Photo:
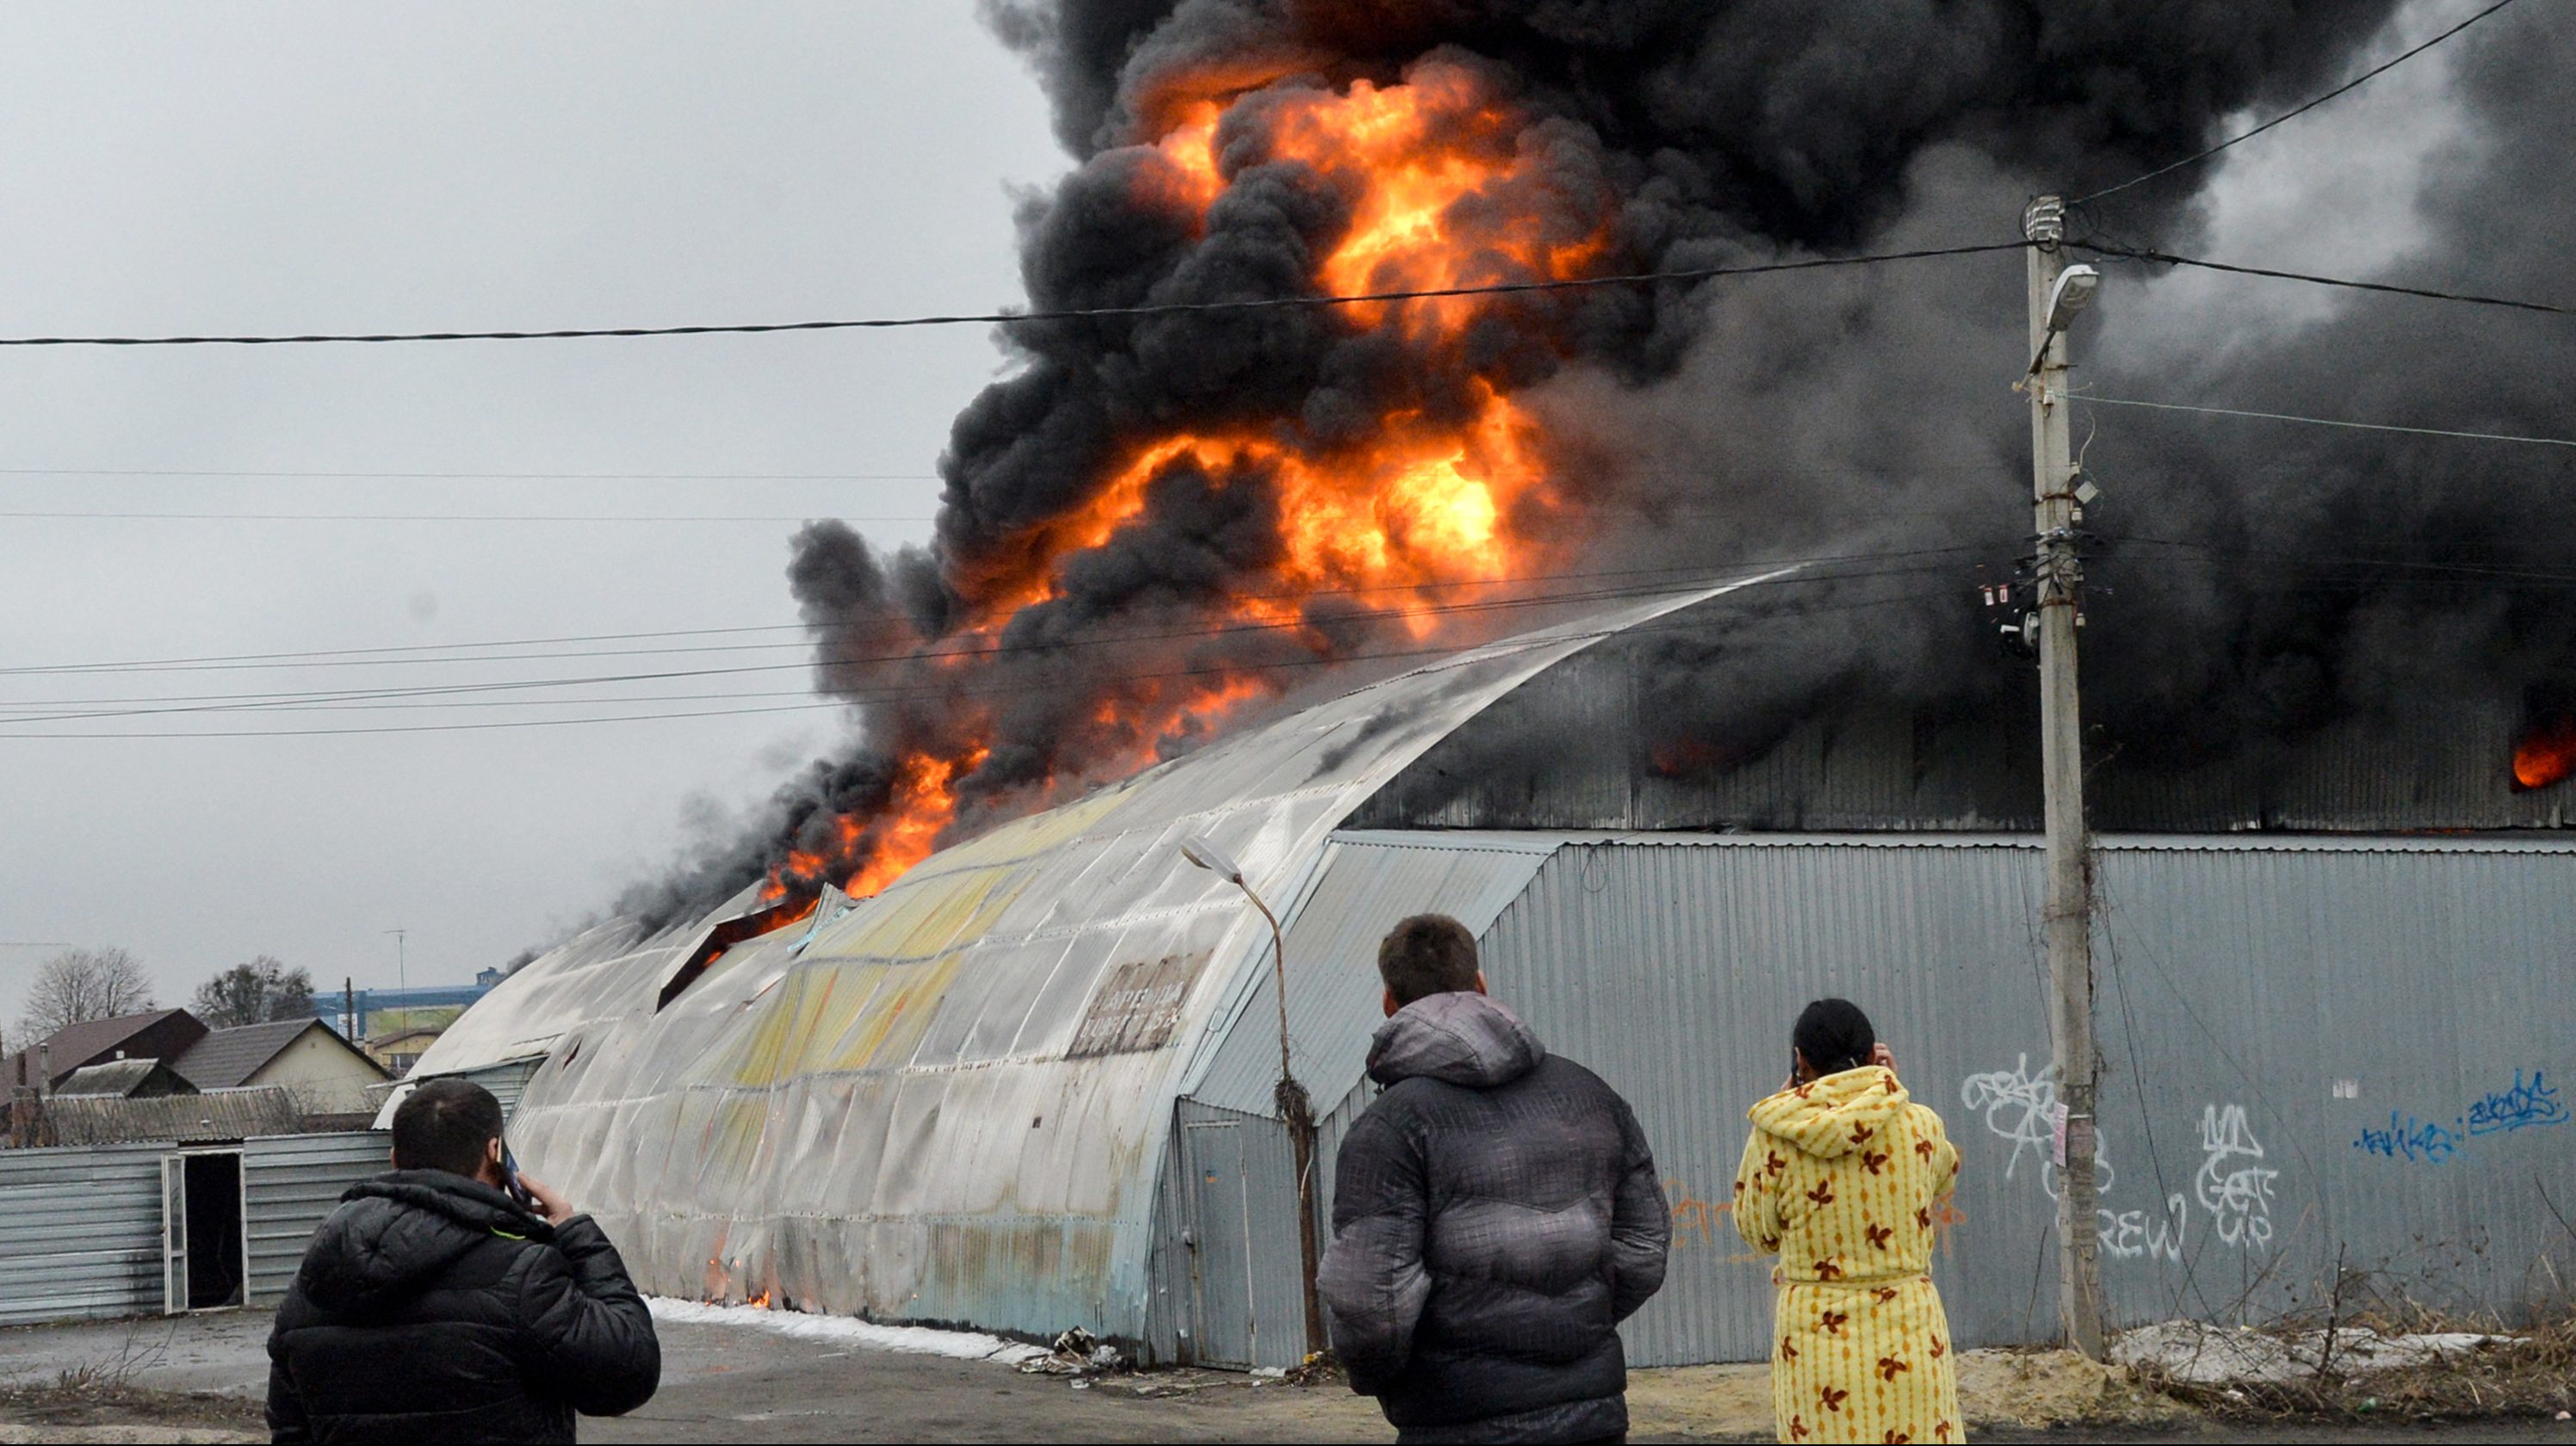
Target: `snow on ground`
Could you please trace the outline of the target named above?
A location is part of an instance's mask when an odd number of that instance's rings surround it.
[[[2154,1364],[2179,1380],[2197,1383],[2284,1382],[2309,1377],[2328,1367],[2345,1376],[2421,1365],[2501,1339],[2491,1335],[2461,1332],[2387,1335],[2356,1328],[2278,1334],[2174,1320],[2121,1333],[2109,1353],[2115,1363],[2132,1366]]]
[[[988,1359],[1012,1365],[1047,1354],[1043,1349],[980,1333],[876,1324],[852,1318],[746,1306],[723,1306],[649,1296],[648,1305],[655,1320],[689,1324],[722,1325],[765,1330],[785,1336],[893,1352],[973,1360]]]

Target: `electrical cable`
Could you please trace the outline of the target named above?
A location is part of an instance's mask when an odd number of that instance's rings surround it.
[[[378,656],[455,650],[784,631],[811,632],[811,624],[799,623],[585,635],[366,648],[189,657],[0,668],[0,677],[138,672],[232,670],[211,665],[356,666]],[[1671,577],[1677,574],[1716,576],[1737,571],[1945,555],[1982,550],[1973,544],[1954,547],[1743,560],[1729,563],[1630,569],[1611,569],[1450,580],[1432,583],[1398,582],[1343,587],[1229,594],[1227,602],[1287,601],[1438,589],[1524,586],[1531,583],[1623,578]],[[427,663],[528,660],[555,657],[627,656],[700,651],[696,647],[411,658],[396,661]],[[900,611],[841,614],[836,623],[876,620],[902,622]],[[1435,611],[1461,604],[1434,604],[1410,611]],[[1128,634],[1113,641],[1148,640]]]
[[[2105,541],[2170,547],[2215,555],[2279,561],[2316,570],[2339,567],[2399,569],[2464,574],[2455,580],[2467,583],[2494,579],[2576,584],[2576,571],[2558,571],[2492,564],[2424,561],[2398,558],[2352,557],[2318,557],[2302,552],[2245,548],[2229,548],[2190,539],[2160,537],[2137,534],[2095,534]]]
[[[1313,628],[1314,623],[1300,619],[1146,634],[1131,634],[953,651],[929,651],[887,655],[639,673],[277,693],[141,696],[88,700],[32,700],[0,704],[7,709],[85,707],[99,711],[0,717],[0,724],[71,721],[90,718],[225,711],[256,711],[356,700],[420,697],[738,675],[821,667],[850,668],[1034,652],[1054,656],[1076,647],[1103,647]],[[1651,597],[1724,581],[1727,575],[1705,576],[1648,586],[1561,593],[1345,615],[1351,620],[1402,621],[1420,617]],[[1851,581],[1945,570],[1950,563],[1839,573],[1782,570],[1766,579],[1757,569],[1752,578],[1777,584]],[[617,702],[623,699],[557,699],[530,702]],[[193,706],[127,708],[122,705],[145,703],[189,704]],[[806,646],[798,643],[755,645],[766,647]],[[861,689],[840,696],[857,698]]]
[[[0,732],[0,739],[108,740],[127,739],[285,737],[474,731],[761,714],[842,708],[863,698],[839,698],[774,706],[595,716],[582,718],[506,720],[492,722],[223,731],[177,730],[107,732]],[[1329,657],[1314,657],[1118,675],[1118,681],[1134,683],[1193,676],[1232,676],[1286,669],[1481,653],[1486,646],[1441,646]],[[1805,616],[1930,600],[1946,593],[1946,589],[1807,608],[1784,608],[1779,611]],[[1649,623],[1539,640],[1530,646],[1648,633],[1697,629],[1705,624]],[[1016,687],[950,688],[889,693],[885,697],[1011,695],[1024,691]],[[1462,666],[1480,659],[1459,655],[1454,664]],[[1426,666],[1434,670],[1447,665],[1435,662]]]
[[[2072,394],[2075,400],[2086,403],[2274,421],[2327,427],[2461,439],[2576,448],[2576,440],[2512,434],[2499,434],[2331,419],[2261,411],[2105,397],[2081,392]]]
[[[859,516],[841,514],[763,515],[395,514],[240,513],[208,512],[0,511],[0,520],[192,521],[356,523],[598,524],[799,524],[821,520],[874,524],[928,524],[938,519],[932,514]]]
[[[1688,282],[1973,255],[2026,249],[2032,242],[2010,241],[1730,267],[1709,267],[1607,276],[1374,292],[1356,295],[1316,295],[1030,311],[770,323],[487,331],[129,336],[0,336],[0,347],[258,345],[630,338],[908,328],[966,324],[1013,325],[1036,322],[1102,320],[1295,308],[1319,308],[1431,299],[1567,291],[1617,286]]]
[[[2067,245],[2093,254],[2272,279],[2288,280],[2316,285],[2565,316],[2576,316],[2576,307],[2524,300],[2420,288],[2217,262],[2146,248],[2120,247],[2070,240]]]
[[[2327,103],[2435,47],[2515,3],[2515,0],[2497,0],[2492,4],[2438,34],[2345,83],[2259,125],[2187,157],[2102,190],[2098,190],[2069,203],[2070,207],[2087,204],[2196,164]]]
[[[154,478],[425,480],[662,481],[944,481],[938,474],[847,473],[798,473],[413,471],[265,470],[0,467],[0,476],[74,476]]]

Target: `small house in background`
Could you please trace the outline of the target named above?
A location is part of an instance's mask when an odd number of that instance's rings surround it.
[[[197,1087],[162,1061],[149,1058],[130,1058],[84,1067],[61,1080],[54,1092],[57,1098],[81,1097],[88,1098],[145,1099],[198,1093]]]
[[[385,1068],[318,1019],[308,1017],[209,1031],[171,1064],[175,1071],[202,1092],[278,1086],[294,1091],[310,1113],[350,1113],[367,1109],[367,1088],[391,1077]]]
[[[0,1061],[0,1079],[8,1087],[45,1091],[57,1088],[74,1073],[88,1067],[130,1059],[175,1060],[209,1032],[204,1024],[184,1009],[156,1010],[73,1024]]]
[[[389,1078],[399,1079],[407,1075],[418,1060],[438,1039],[453,1021],[453,1017],[433,1023],[397,1029],[366,1039],[364,1049]]]

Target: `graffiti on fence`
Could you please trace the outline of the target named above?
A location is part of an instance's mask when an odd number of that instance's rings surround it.
[[[2543,1071],[2533,1070],[2527,1084],[2518,1070],[2511,1088],[2490,1093],[2473,1103],[2466,1118],[2468,1135],[2475,1136],[2514,1132],[2528,1127],[2565,1124],[2570,1114],[2555,1090],[2544,1083]]]
[[[2353,1142],[2354,1147],[2382,1157],[2429,1164],[2441,1164],[2450,1159],[2464,1142],[2464,1137],[2450,1128],[2391,1110],[2387,1129],[2364,1128]]]
[[[2511,1134],[2529,1128],[2566,1124],[2571,1114],[2555,1087],[2546,1084],[2545,1071],[2533,1069],[2527,1077],[2518,1069],[2510,1086],[2481,1095],[2447,1126],[2392,1109],[2387,1129],[2363,1128],[2351,1144],[2368,1154],[2408,1163],[2440,1165],[2459,1155],[2475,1140]]]
[[[2198,1203],[2209,1212],[2221,1242],[2253,1250],[2266,1247],[2273,1233],[2269,1213],[2273,1182],[2281,1172],[2255,1163],[2265,1159],[2265,1150],[2253,1132],[2242,1104],[2207,1105],[2200,1125],[2203,1162],[2194,1182]]]
[[[2156,1259],[2174,1263],[2182,1261],[2187,1212],[2185,1196],[2177,1192],[2166,1197],[2162,1214],[2151,1218],[2145,1210],[2114,1211],[2106,1208],[2098,1211],[2097,1233],[2103,1255],[2117,1259]]]
[[[1986,1130],[2014,1146],[2004,1170],[2005,1179],[2013,1178],[2025,1151],[2037,1156],[2043,1190],[2052,1200],[2060,1195],[2062,1168],[2056,1161],[2062,1118],[2052,1066],[2034,1075],[2029,1071],[2027,1053],[2021,1053],[2012,1069],[1969,1075],[1962,1083],[1961,1097],[1964,1107],[1980,1114]],[[2108,1194],[2117,1176],[2096,1134],[2095,1174],[2096,1194]]]

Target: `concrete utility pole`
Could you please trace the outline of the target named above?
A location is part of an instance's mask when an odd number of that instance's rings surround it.
[[[2061,1310],[2069,1345],[2089,1359],[2102,1360],[2104,1347],[2096,1217],[2096,1054],[2092,1027],[2093,979],[2090,945],[2090,850],[2085,819],[2077,660],[2081,567],[2074,528],[2080,514],[2077,468],[2071,455],[2065,325],[2099,282],[2090,267],[2067,268],[2063,251],[2064,205],[2054,196],[2036,199],[2025,213],[2030,330],[2033,364],[2024,384],[2031,398],[2036,535],[2035,584],[2041,688],[2046,868],[2044,927],[2048,954],[2052,1060],[2063,1113],[2063,1160],[2058,1205]]]

